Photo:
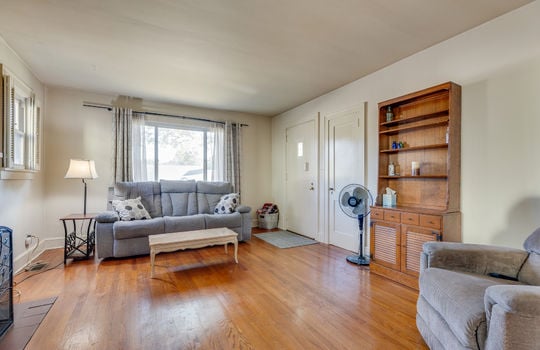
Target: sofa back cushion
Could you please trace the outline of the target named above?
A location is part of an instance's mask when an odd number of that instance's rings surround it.
[[[161,186],[161,197],[163,216],[183,216],[198,214],[197,207],[196,184],[194,180],[187,181],[161,180],[160,184]]]
[[[213,214],[216,206],[222,196],[232,192],[232,187],[230,183],[226,182],[213,182],[197,181],[197,196],[198,214]]]
[[[540,286],[540,254],[530,253],[528,258],[522,267],[518,275],[519,281],[526,284]]]
[[[141,201],[145,208],[149,213],[152,218],[162,216],[161,197],[161,193],[160,184],[157,182],[152,182],[119,182],[114,185],[112,200],[113,199],[123,200],[141,197]]]
[[[523,265],[518,275],[518,279],[523,283],[531,285],[540,285],[540,228],[538,228],[525,240],[524,245],[524,249],[529,252],[529,256]]]

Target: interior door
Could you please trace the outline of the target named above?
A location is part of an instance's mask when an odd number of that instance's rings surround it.
[[[329,243],[351,251],[358,252],[359,244],[359,236],[358,219],[350,217],[343,213],[339,206],[339,193],[347,184],[358,184],[365,185],[365,158],[364,151],[365,147],[364,132],[365,113],[363,108],[330,115],[325,118],[326,130],[326,141],[328,156],[327,164],[328,174],[328,187],[327,216]],[[364,242],[367,242],[367,227],[364,226]]]
[[[317,177],[316,148],[316,134],[315,121],[311,121],[289,128],[286,131],[286,225],[286,229],[303,235],[311,238],[315,238],[317,231],[317,201],[316,181]]]

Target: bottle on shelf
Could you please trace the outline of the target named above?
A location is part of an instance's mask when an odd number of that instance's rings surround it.
[[[394,176],[396,175],[395,170],[395,166],[393,162],[391,162],[388,167],[388,175],[390,176]]]
[[[394,116],[392,111],[392,107],[390,106],[387,107],[386,117],[386,121],[388,122],[392,121]]]

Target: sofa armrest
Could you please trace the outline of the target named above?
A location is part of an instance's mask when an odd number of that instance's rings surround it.
[[[518,273],[528,255],[526,251],[510,248],[486,245],[457,243],[449,242],[426,242],[423,246],[422,261],[421,268],[435,267],[452,270],[462,271],[486,275],[492,273],[494,273],[513,278],[517,278]]]
[[[251,207],[243,205],[238,205],[240,206],[236,207],[236,211],[240,213],[249,213],[251,211]]]
[[[100,223],[113,223],[120,220],[118,213],[114,211],[107,211],[105,212],[99,213],[95,218],[96,221]]]
[[[540,342],[540,310],[540,286],[518,285],[495,285],[487,288],[484,298],[488,335],[486,342],[486,349],[532,349],[537,347]]]

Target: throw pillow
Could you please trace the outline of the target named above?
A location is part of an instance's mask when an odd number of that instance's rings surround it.
[[[150,215],[143,205],[141,201],[141,197],[138,197],[134,199],[120,200],[112,200],[112,206],[118,213],[121,220],[126,221],[149,219],[152,217]]]
[[[220,200],[216,206],[214,210],[214,214],[229,214],[234,212],[239,203],[239,194],[237,193],[231,193],[221,197]]]

